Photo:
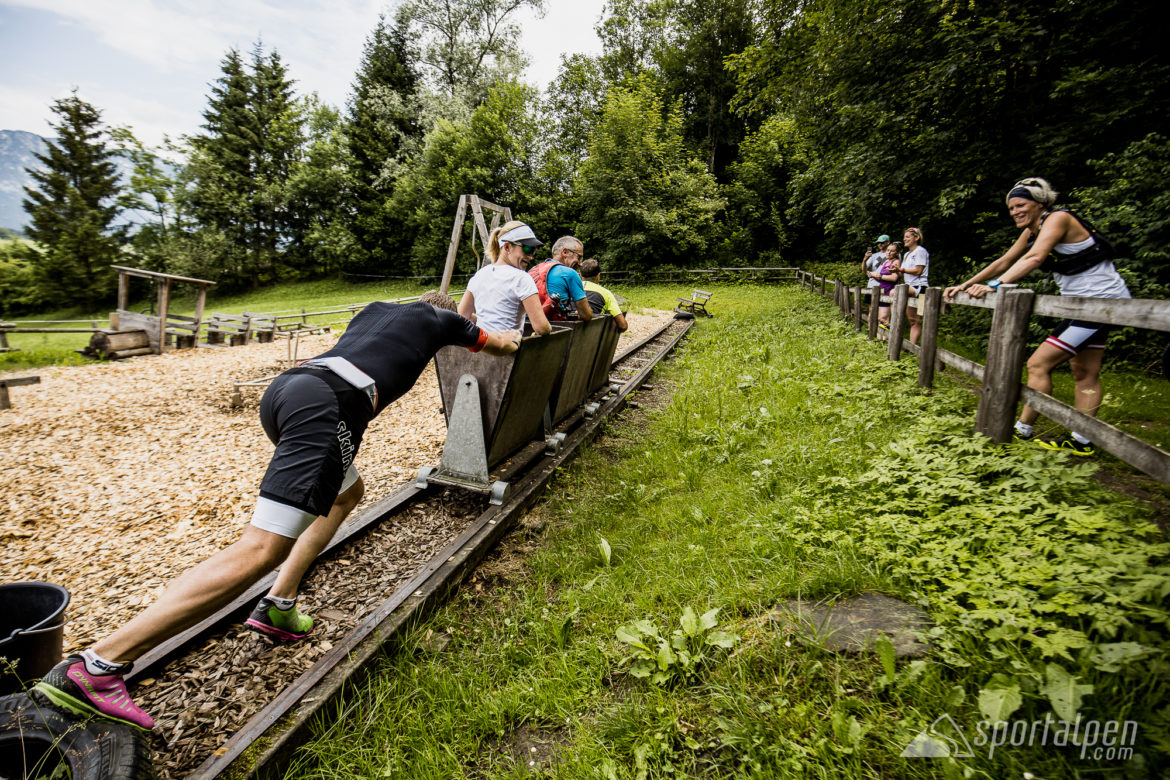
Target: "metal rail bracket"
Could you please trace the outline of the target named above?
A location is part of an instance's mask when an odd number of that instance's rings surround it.
[[[488,464],[478,381],[474,375],[468,373],[461,375],[450,416],[447,435],[439,468],[420,468],[416,485],[421,488],[429,484],[451,485],[490,494],[490,504],[501,505],[509,492],[507,483],[491,480]]]

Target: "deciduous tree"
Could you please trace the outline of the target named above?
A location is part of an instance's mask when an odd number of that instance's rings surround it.
[[[590,251],[603,255],[611,268],[645,270],[658,265],[694,265],[711,263],[719,246],[715,222],[725,204],[714,178],[685,145],[682,133],[683,120],[677,107],[666,109],[652,82],[648,80],[630,87],[611,88],[601,119],[591,139],[588,158],[580,167],[574,187],[580,206],[579,236],[591,245]]]

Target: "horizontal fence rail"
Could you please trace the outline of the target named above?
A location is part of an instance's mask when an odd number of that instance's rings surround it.
[[[1040,295],[1016,285],[1002,284],[995,293],[979,299],[960,292],[951,303],[942,301],[942,288],[930,287],[912,301],[907,284],[897,285],[890,296],[882,295],[879,288],[848,287],[841,282],[800,270],[797,282],[824,295],[830,295],[859,332],[867,322],[870,340],[878,336],[877,301],[891,304],[887,358],[896,361],[904,351],[919,357],[919,386],[932,387],[935,364],[946,365],[978,380],[981,385],[974,429],[1000,444],[1011,440],[1018,402],[1023,402],[1060,425],[1090,437],[1094,444],[1163,483],[1170,484],[1170,453],[1019,382],[1025,362],[1029,321],[1032,316],[1047,316],[1170,332],[1170,300],[1110,299]],[[994,310],[986,362],[982,365],[937,346],[939,319],[953,306],[969,306]],[[921,317],[921,346],[913,344],[903,337],[906,309],[915,305]]]

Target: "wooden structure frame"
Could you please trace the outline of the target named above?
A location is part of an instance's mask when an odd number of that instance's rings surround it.
[[[475,236],[478,234],[483,252],[481,263],[486,259],[488,238],[493,230],[501,224],[501,218],[504,223],[513,220],[510,207],[498,205],[484,200],[473,194],[460,195],[440,288],[440,292],[447,293],[454,270],[456,256],[469,206],[473,216],[473,229],[472,242],[474,247]],[[492,212],[490,227],[485,220],[484,209]]]
[[[216,283],[211,281],[113,265],[118,274],[118,288],[117,309],[110,317],[111,330],[146,330],[151,350],[158,354],[163,353],[168,347],[168,336],[175,335],[180,346],[194,346],[197,340],[202,321],[208,288]],[[147,315],[129,311],[129,277],[147,278],[157,285],[157,296],[156,315]],[[172,285],[177,282],[192,284],[197,287],[195,312],[194,317],[170,314],[169,307]]]

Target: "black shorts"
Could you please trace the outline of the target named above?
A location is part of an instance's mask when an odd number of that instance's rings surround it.
[[[368,395],[329,370],[307,367],[298,367],[281,374],[268,387],[261,400],[260,419],[265,432],[276,448],[261,484],[260,496],[318,515],[327,515],[338,494],[346,472],[357,453],[364,432],[374,413]]]
[[[1087,349],[1104,349],[1111,326],[1105,324],[1078,320],[1066,319],[1057,325],[1045,342],[1054,346],[1071,355],[1076,355]]]

